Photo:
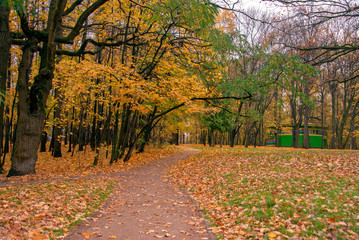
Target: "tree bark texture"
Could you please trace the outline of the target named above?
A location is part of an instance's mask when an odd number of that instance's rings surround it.
[[[7,77],[7,73],[9,57],[10,47],[10,42],[9,21],[9,16],[10,10],[8,6],[2,6],[0,3],[0,63],[1,61],[0,68],[0,79],[2,84],[4,81],[4,85],[5,87]]]
[[[3,95],[6,91],[6,84],[8,72],[8,64],[10,56],[10,43],[9,20],[9,16],[10,10],[6,3],[5,5],[0,5],[0,90]],[[5,101],[4,97],[1,97],[0,108],[0,157],[4,150],[3,146],[4,130],[4,108],[5,106],[4,101]],[[0,168],[2,171],[2,163]]]
[[[40,53],[40,59],[41,57],[39,72],[34,81],[29,92],[27,87],[26,76],[27,62],[30,58],[32,52],[37,45],[37,40],[30,39],[26,42],[29,44],[24,46],[22,59],[20,66],[18,80],[19,101],[17,126],[15,135],[16,137],[11,158],[11,167],[8,176],[24,175],[35,173],[35,167],[37,159],[37,153],[39,146],[45,118],[45,107],[52,85],[53,74],[55,65],[55,49],[56,51],[55,36],[66,4],[66,0],[52,0],[50,4],[49,14],[47,26],[48,36],[47,41],[43,43],[42,50]]]

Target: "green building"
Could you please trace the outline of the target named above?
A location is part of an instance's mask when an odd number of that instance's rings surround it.
[[[311,124],[308,126],[309,130],[310,146],[312,148],[321,148],[322,144],[322,139],[324,135],[324,148],[327,148],[327,142],[326,131],[327,127],[324,128],[324,134],[323,134],[321,126]],[[288,125],[283,125],[281,128],[280,132],[278,134],[278,142],[279,140],[278,146],[281,147],[291,147],[293,138],[292,134],[293,130],[293,127]],[[266,140],[266,146],[276,146],[275,128],[274,127],[270,128],[272,129],[270,133],[270,138]],[[299,132],[299,146],[302,147],[303,145],[304,130],[304,126],[301,126]]]

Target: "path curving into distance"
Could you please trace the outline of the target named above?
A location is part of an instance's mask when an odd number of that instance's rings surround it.
[[[81,224],[70,231],[69,235],[64,239],[68,240],[91,239],[109,239],[132,240],[161,239],[214,240],[214,236],[208,228],[203,215],[192,198],[185,192],[172,183],[167,181],[165,178],[167,168],[200,152],[199,150],[183,147],[183,151],[172,155],[168,157],[156,160],[140,167],[129,170],[118,175],[118,185],[104,205],[95,213]]]

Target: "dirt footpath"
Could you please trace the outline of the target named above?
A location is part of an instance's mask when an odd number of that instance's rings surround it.
[[[65,239],[69,240],[88,239],[113,239],[130,240],[153,239],[163,239],[211,240],[216,239],[207,227],[202,213],[190,197],[176,186],[165,179],[166,168],[192,156],[201,151],[188,148],[183,148],[182,152],[174,154],[169,157],[157,160],[136,169],[132,169],[123,173],[119,174],[119,185],[114,191],[103,207],[96,213],[74,229],[70,233]]]

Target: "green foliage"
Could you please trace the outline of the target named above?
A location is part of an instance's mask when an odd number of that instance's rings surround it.
[[[209,33],[208,34],[208,38],[211,43],[214,50],[219,53],[224,52],[228,53],[235,50],[236,49],[234,44],[233,43],[231,38],[228,34],[223,32],[216,29],[210,29]]]
[[[8,7],[9,5],[8,0],[0,0],[0,7]]]
[[[233,114],[229,113],[228,111],[223,110],[216,112],[212,112],[211,114],[207,114],[201,118],[202,123],[208,127],[209,129],[214,130],[221,132],[229,131],[231,128],[233,124]]]
[[[161,1],[157,2],[151,6],[152,13],[156,13],[151,16],[150,21],[165,24],[171,24],[173,23],[180,27],[190,27],[195,30],[203,33],[207,30],[209,26],[213,26],[215,22],[215,18],[218,12],[217,8],[209,4],[205,4],[209,2],[207,1],[192,0],[188,1],[181,0],[179,1],[175,0],[165,1],[166,2]]]

